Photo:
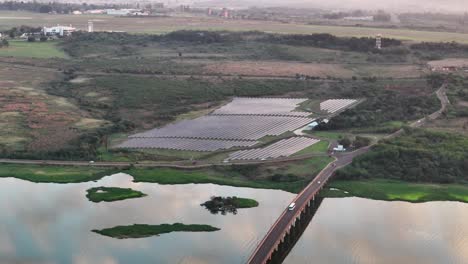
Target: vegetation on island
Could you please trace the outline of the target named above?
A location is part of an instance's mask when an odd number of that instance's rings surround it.
[[[201,225],[197,224],[187,225],[179,223],[173,224],[150,225],[144,224],[136,224],[128,226],[116,226],[116,227],[99,230],[92,230],[92,231],[101,235],[119,239],[144,238],[154,236],[158,236],[164,234],[175,232],[211,232],[218,231],[221,229],[207,225]]]
[[[103,202],[110,202],[129,199],[143,197],[147,195],[139,191],[134,190],[130,188],[106,187],[95,187],[87,190],[86,196],[89,200],[96,203]]]
[[[244,198],[239,198],[235,196],[231,197],[227,197],[213,196],[209,200],[200,205],[209,210],[212,214],[216,214],[220,213],[225,216],[228,213],[237,214],[237,210],[243,208],[251,208],[256,207],[260,204],[258,202],[252,199]]]

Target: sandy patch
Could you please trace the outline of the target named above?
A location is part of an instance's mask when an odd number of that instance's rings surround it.
[[[108,123],[107,121],[89,118],[83,118],[78,121],[78,122],[74,124],[75,127],[81,129],[92,129],[100,127],[107,124]]]
[[[468,101],[461,101],[457,102],[457,105],[464,107],[468,107]]]
[[[85,83],[89,81],[90,80],[92,79],[90,78],[82,77],[78,77],[76,78],[75,78],[71,80],[70,79],[70,83],[78,84],[83,83]]]
[[[99,96],[99,93],[95,92],[89,92],[84,95],[87,97],[95,97]]]

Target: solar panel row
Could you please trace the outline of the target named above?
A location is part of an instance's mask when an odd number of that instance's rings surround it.
[[[271,159],[283,157],[287,157],[308,147],[320,141],[320,140],[310,138],[306,137],[292,137],[294,138],[285,139],[264,148],[238,151],[230,155],[228,159],[231,160],[258,160]]]
[[[304,126],[313,121],[313,119],[301,117],[267,116],[217,116],[210,115],[191,120],[186,120],[176,123],[168,125],[162,128],[154,129],[147,132],[134,135],[130,138],[184,138],[207,139],[242,140],[257,140],[266,136],[277,136],[289,131],[293,131],[298,128]]]
[[[250,147],[258,143],[255,141],[241,141],[219,140],[211,140],[176,138],[132,138],[117,146],[117,148],[144,149],[163,149],[178,150],[197,151],[201,152],[208,151],[214,151],[233,148],[234,147]]]
[[[307,99],[274,98],[273,98],[234,98],[232,102],[213,112],[212,115],[256,115],[279,116],[299,116],[306,117],[312,114],[308,112],[303,112],[295,111],[299,104],[306,101]]]
[[[322,111],[326,111],[330,113],[334,113],[339,111],[357,102],[357,100],[351,99],[330,99],[332,100],[327,100],[321,103],[320,104],[320,108]]]

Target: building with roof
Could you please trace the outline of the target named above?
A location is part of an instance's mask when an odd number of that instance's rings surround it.
[[[44,35],[49,36],[67,36],[76,31],[76,28],[72,27],[71,25],[69,26],[64,26],[56,25],[58,26],[50,27],[43,27],[42,32]]]

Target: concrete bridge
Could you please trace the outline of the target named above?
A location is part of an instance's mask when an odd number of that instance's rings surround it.
[[[318,174],[312,182],[300,193],[296,197],[293,201],[296,205],[295,210],[289,210],[286,208],[270,229],[253,253],[247,263],[252,264],[280,263],[284,259],[291,248],[291,244],[295,244],[292,239],[304,231],[304,226],[311,220],[305,221],[303,220],[311,217],[322,201],[318,196],[319,193],[333,175],[337,169],[341,168],[351,163],[354,157],[361,155],[369,151],[370,146],[348,153],[335,155],[336,161],[330,164]]]

